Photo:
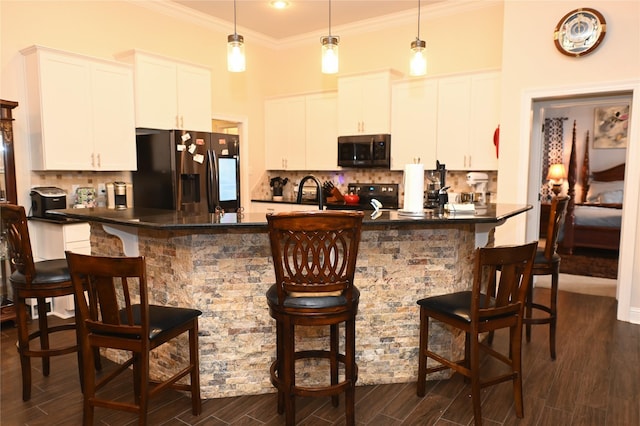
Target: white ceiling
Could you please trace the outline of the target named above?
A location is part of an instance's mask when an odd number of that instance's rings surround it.
[[[244,28],[260,34],[274,40],[281,40],[315,32],[328,33],[329,15],[329,0],[289,0],[290,6],[283,10],[276,10],[269,5],[270,0],[236,0],[236,11],[238,34]],[[387,1],[383,0],[331,0],[331,24],[332,28],[370,19],[379,19],[383,16],[405,13],[417,13],[419,0],[408,1],[398,0]],[[218,1],[194,0],[172,0],[177,4],[214,18],[233,23],[234,17],[234,4],[232,0]],[[445,1],[443,0],[421,0],[421,7]]]

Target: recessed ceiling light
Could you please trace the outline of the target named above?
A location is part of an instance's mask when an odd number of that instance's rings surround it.
[[[281,0],[272,0],[274,1],[270,1],[270,5],[275,8],[278,9],[283,9],[287,8],[290,4],[290,2],[289,1]]]

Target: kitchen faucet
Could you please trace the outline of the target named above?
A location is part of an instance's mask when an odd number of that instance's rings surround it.
[[[317,187],[317,191],[318,205],[320,210],[324,210],[323,201],[322,186],[319,180],[315,176],[311,175],[307,175],[301,179],[298,189],[297,202],[298,204],[302,204],[303,187],[305,182],[310,179],[316,183]]]

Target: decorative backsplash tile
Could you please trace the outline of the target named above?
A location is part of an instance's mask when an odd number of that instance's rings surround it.
[[[75,202],[75,194],[74,187],[92,187],[98,190],[98,185],[118,181],[131,182],[131,172],[102,172],[80,171],[76,172],[70,171],[51,171],[35,172],[31,173],[31,187],[44,186],[53,186],[63,189],[67,194],[67,203],[68,207],[72,207]]]
[[[272,178],[278,177],[290,179],[283,189],[283,200],[294,200],[294,190],[301,179],[310,174],[314,175],[320,182],[329,181],[342,192],[346,194],[348,183],[399,183],[401,203],[404,191],[402,171],[367,169],[360,170],[320,171],[309,172],[305,171],[266,171],[259,184],[252,190],[251,199],[269,200],[273,196],[269,184]],[[466,177],[467,171],[447,171],[446,185],[450,186],[449,192],[470,192],[471,188],[466,183]],[[482,171],[489,175],[488,191],[490,195],[489,200],[495,200],[497,189],[497,171]],[[425,190],[427,187],[427,182],[425,177]]]

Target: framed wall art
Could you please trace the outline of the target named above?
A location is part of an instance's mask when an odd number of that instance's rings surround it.
[[[627,148],[627,139],[630,104],[618,106],[596,107],[595,110],[594,128],[593,149],[606,149]]]

